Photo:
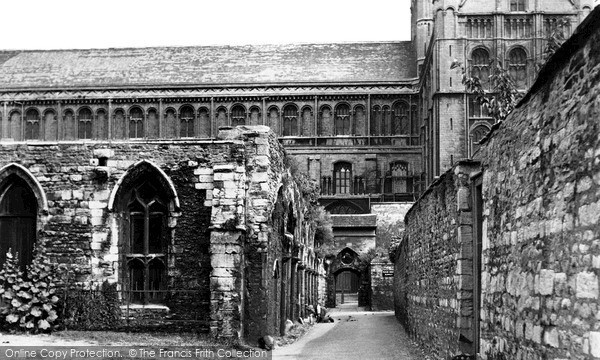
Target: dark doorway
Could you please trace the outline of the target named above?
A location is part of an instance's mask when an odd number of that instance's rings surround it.
[[[36,226],[37,204],[36,197],[25,181],[18,177],[13,175],[0,192],[0,265],[3,265],[6,259],[6,254],[10,248],[13,254],[18,253],[18,262],[21,270],[25,270],[26,265],[30,264],[32,260],[34,244],[36,240]]]
[[[360,276],[354,271],[347,270],[339,273],[336,277],[336,302],[339,304],[358,302],[358,294],[360,286]]]

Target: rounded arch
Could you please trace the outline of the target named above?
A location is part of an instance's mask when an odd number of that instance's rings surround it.
[[[168,106],[164,111],[164,115],[166,115],[170,112],[174,114],[178,114],[177,113],[176,109],[172,106]]]
[[[128,108],[128,116],[138,115],[138,114],[142,116],[143,119],[145,111],[144,110],[141,106],[137,105],[134,105]]]
[[[12,163],[0,168],[0,187],[3,186],[7,179],[13,176],[17,176],[23,180],[30,188],[33,192],[37,200],[38,208],[44,215],[48,213],[48,203],[46,195],[40,183],[30,171],[22,165],[16,163]]]
[[[289,102],[282,106],[282,108],[284,112],[285,113],[287,109],[292,109],[296,111],[296,112],[298,111],[298,107],[295,103]]]
[[[238,111],[243,111],[245,113],[247,112],[247,108],[242,104],[240,103],[236,103],[231,106],[231,112],[235,111],[234,110],[234,109]]]
[[[335,109],[336,113],[339,109],[347,108],[349,112],[352,107],[351,107],[350,103],[349,103],[345,101],[341,101],[335,105]]]
[[[513,45],[508,48],[505,54],[506,59],[508,59],[510,58],[510,54],[514,51],[522,51],[528,59],[529,55],[530,56],[529,52],[525,46],[517,44],[515,45]]]
[[[199,114],[204,112],[209,113],[209,108],[206,106],[200,106],[199,108],[198,106],[197,113]]]
[[[260,115],[261,111],[261,108],[259,106],[255,105],[254,105],[250,107],[249,110],[250,113],[254,111],[257,111]]]
[[[74,116],[75,113],[73,109],[71,108],[67,108],[63,110],[63,116],[67,116],[69,115]]]
[[[151,112],[153,112],[158,113],[158,109],[155,107],[148,107],[146,110],[145,114],[147,115]]]
[[[304,105],[303,107],[302,105],[301,112],[304,113],[307,109],[312,115],[313,111],[313,110],[311,106],[309,105]]]
[[[91,116],[94,113],[90,107],[88,106],[82,106],[77,109],[77,115],[79,118],[82,114],[82,112],[86,112],[87,111]]]
[[[119,113],[123,115],[125,115],[125,111],[122,107],[118,107],[113,110],[113,115],[117,115],[115,114]]]
[[[486,47],[482,45],[476,45],[469,53],[469,59],[475,64],[479,64],[479,61],[483,61],[487,58],[486,64],[486,66],[488,61],[489,63],[490,50]]]
[[[473,143],[478,144],[483,138],[487,136],[491,129],[491,128],[488,123],[483,122],[479,122],[477,123],[472,125],[472,126],[470,130],[471,140],[472,138]]]
[[[451,11],[455,13],[456,11],[455,7],[453,6],[447,6],[445,9],[446,12],[450,10]]]
[[[190,104],[184,104],[179,107],[179,114],[183,114],[185,109],[190,111],[192,116],[195,116],[195,107]]]
[[[55,109],[50,108],[46,108],[42,113],[42,116],[45,117],[50,113],[51,113],[55,116],[56,116],[56,112]]]
[[[474,129],[478,127],[483,126],[487,128],[487,132],[491,130],[491,126],[489,122],[482,120],[474,122],[470,127],[469,130],[470,134]]]
[[[276,114],[279,114],[279,107],[276,106],[276,105],[273,105],[269,106],[267,111],[270,113],[273,109],[274,110],[278,113]]]
[[[115,199],[118,199],[124,186],[125,182],[129,182],[130,178],[134,181],[141,176],[150,172],[159,175],[158,179],[164,187],[165,189],[169,191],[169,196],[171,197],[174,208],[173,210],[177,210],[180,208],[180,204],[177,192],[172,181],[164,171],[155,164],[147,160],[141,160],[136,163],[126,171],[116,183],[110,195],[108,205],[108,211],[115,211]]]
[[[21,110],[19,109],[11,109],[13,110],[9,111],[8,118],[9,120],[15,113],[20,115],[21,115]]]
[[[326,104],[324,105],[323,105],[319,108],[319,112],[322,114],[324,110],[327,110],[332,111],[332,107],[330,105]]]
[[[39,119],[40,115],[38,108],[34,107],[30,107],[25,110],[25,118],[33,120],[34,119]]]

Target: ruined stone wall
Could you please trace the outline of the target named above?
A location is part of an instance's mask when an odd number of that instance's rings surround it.
[[[483,266],[482,270],[481,353],[486,354],[503,353],[508,358],[547,359],[563,358],[576,359],[600,358],[600,128],[598,120],[600,104],[600,9],[597,8],[580,28],[579,34],[569,40],[540,74],[538,81],[525,100],[493,134],[477,155],[483,162]]]
[[[241,127],[221,130],[218,141],[156,141],[40,143],[35,144],[5,143],[0,146],[0,187],[4,187],[15,173],[29,183],[40,203],[38,218],[39,237],[47,240],[50,257],[55,261],[67,265],[72,271],[72,281],[82,283],[109,281],[118,283],[122,291],[126,290],[124,246],[129,240],[129,233],[123,225],[130,219],[122,210],[125,196],[141,178],[160,178],[155,182],[168,200],[168,227],[169,239],[165,290],[171,294],[161,310],[171,318],[189,318],[199,322],[215,336],[238,337],[270,334],[279,319],[272,319],[268,307],[279,307],[278,295],[264,290],[273,288],[280,279],[273,276],[274,260],[293,262],[299,275],[286,280],[290,289],[286,310],[292,318],[299,316],[307,301],[304,285],[309,271],[318,271],[311,242],[315,233],[305,224],[303,202],[298,189],[284,168],[282,147],[268,127]],[[276,227],[283,231],[280,236],[270,237]],[[275,205],[281,201],[282,213],[274,213]],[[279,188],[285,193],[283,201],[277,197]],[[139,313],[141,309],[127,308],[133,313]]]
[[[171,214],[169,225],[172,231],[169,248],[168,267],[168,289],[181,290],[177,295],[175,303],[166,304],[171,308],[172,315],[177,316],[180,308],[182,315],[189,314],[207,320],[209,308],[209,280],[210,266],[209,248],[211,207],[204,201],[213,194],[207,194],[206,189],[198,189],[201,178],[196,174],[212,162],[237,161],[236,144],[209,145],[205,144],[185,145],[150,143],[130,144],[126,143],[54,144],[29,145],[17,144],[2,144],[0,148],[0,166],[17,163],[27,170],[40,185],[41,191],[47,198],[47,210],[39,217],[40,229],[38,237],[47,240],[49,255],[54,261],[67,265],[72,271],[72,281],[83,282],[120,281],[120,268],[124,266],[120,257],[116,209],[109,209],[110,197],[123,175],[141,160],[147,160],[162,170],[171,180],[180,201],[180,208]],[[107,163],[99,163],[99,158],[103,159]]]

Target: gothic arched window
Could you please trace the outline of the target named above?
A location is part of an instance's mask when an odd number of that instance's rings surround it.
[[[488,126],[482,125],[480,125],[476,127],[471,131],[472,153],[475,153],[476,151],[480,146],[479,142],[488,134],[490,130]]]
[[[26,265],[31,264],[34,245],[36,240],[37,204],[35,195],[26,182],[16,175],[12,175],[0,192],[0,265],[4,263],[6,259],[6,254],[10,248],[14,256],[18,252],[18,260],[21,270],[25,270]]]
[[[385,193],[406,193],[412,191],[412,179],[409,178],[408,171],[408,164],[404,161],[396,161],[390,164],[389,175],[385,184]]]
[[[350,193],[351,187],[352,169],[352,165],[347,162],[339,162],[334,165],[334,174],[333,172],[335,194],[345,194]]]
[[[194,109],[190,106],[185,106],[180,109],[180,137],[184,138],[187,137],[194,137]]]
[[[144,138],[143,112],[141,108],[136,107],[131,109],[130,113],[129,128],[129,138]]]
[[[246,112],[245,108],[241,105],[236,105],[232,108],[231,113],[231,126],[238,126],[245,125],[246,123]]]
[[[341,104],[336,107],[335,112],[335,135],[351,135],[352,131],[350,112],[350,107],[346,104]]]
[[[30,109],[26,111],[25,122],[25,139],[39,139],[40,121],[40,117],[39,113],[37,109]]]
[[[393,120],[391,132],[392,135],[408,135],[409,133],[408,105],[403,102],[398,102],[394,104],[393,113]]]
[[[490,66],[490,60],[488,51],[482,48],[478,48],[473,51],[471,59],[471,75],[478,78],[485,89],[489,86]]]
[[[512,79],[515,83],[518,88],[525,88],[527,83],[527,56],[525,52],[522,48],[516,48],[511,50],[509,54],[509,73]]]
[[[78,139],[92,139],[92,114],[91,110],[87,108],[82,108],[84,109],[79,110],[78,121]]]
[[[283,112],[283,136],[298,136],[298,118],[299,116],[297,106],[290,104],[284,107]]]
[[[167,227],[168,201],[162,192],[157,182],[150,178],[133,188],[127,196],[124,219],[129,228],[123,233],[126,239],[123,243],[125,268],[126,272],[124,276],[127,291],[130,295],[129,301],[135,303],[145,303],[160,302],[162,298],[162,291],[166,285],[165,277],[168,231]]]

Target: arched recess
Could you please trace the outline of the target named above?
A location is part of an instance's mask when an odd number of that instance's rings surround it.
[[[16,163],[12,163],[0,168],[0,184],[6,183],[7,178],[14,175],[24,180],[34,193],[37,200],[37,203],[39,215],[47,215],[48,211],[48,204],[46,195],[40,183],[30,171],[22,165]]]
[[[249,112],[249,124],[252,125],[261,125],[262,123],[261,115],[261,111],[259,107],[255,105],[255,106],[250,107]]]
[[[527,87],[528,74],[527,73],[527,51],[522,47],[518,46],[510,49],[507,54],[509,75],[519,89],[523,89]]]
[[[326,306],[334,308],[337,304],[352,301],[358,301],[358,306],[365,306],[370,303],[368,287],[363,285],[365,283],[370,283],[370,274],[367,270],[369,266],[362,266],[360,257],[353,249],[346,247],[337,253],[335,257],[331,256],[328,260],[329,264],[327,282],[328,293]]]
[[[489,123],[482,121],[478,121],[471,126],[470,130],[470,134],[471,150],[472,148],[471,154],[473,154],[478,150],[480,146],[479,142],[488,134],[491,129]]]
[[[113,212],[112,216],[116,221],[116,236],[119,252],[119,281],[122,287],[125,300],[136,304],[162,303],[164,299],[164,291],[167,287],[167,266],[169,262],[169,249],[171,245],[175,223],[175,211],[179,209],[179,200],[172,182],[157,166],[147,161],[140,161],[127,171],[118,182],[109,199],[109,210]]]
[[[485,48],[480,46],[474,49],[471,54],[471,76],[478,77],[481,83],[484,88],[488,88],[490,83],[489,81],[490,71],[490,58],[489,51]]]
[[[110,211],[115,211],[115,199],[122,195],[124,184],[136,179],[141,176],[150,175],[157,175],[163,187],[167,189],[173,201],[173,207],[172,211],[177,211],[180,207],[179,199],[173,183],[166,173],[155,164],[147,160],[141,160],[134,164],[131,168],[127,170],[117,182],[109,198],[108,209]]]
[[[294,104],[286,104],[283,108],[283,117],[282,136],[299,136],[299,129],[303,126],[299,125],[299,115],[297,106]]]
[[[193,106],[189,105],[182,105],[179,110],[179,120],[180,118],[179,126],[180,132],[178,137],[185,138],[195,137],[195,111]]]
[[[326,205],[325,210],[332,214],[341,214],[339,215],[348,214],[361,214],[366,213],[364,209],[358,204],[350,200],[338,200]]]
[[[324,105],[320,107],[318,121],[318,136],[331,136],[333,133],[332,108],[328,105]]]
[[[212,128],[211,124],[210,113],[208,108],[203,106],[198,109],[199,134],[199,137],[204,138],[209,138],[211,135],[211,128]]]
[[[231,126],[239,126],[246,125],[247,119],[247,115],[246,108],[241,104],[235,104],[231,109]]]
[[[350,106],[348,103],[343,102],[336,105],[335,109],[334,122],[334,129],[335,135],[352,135],[353,131],[353,127],[351,115]]]
[[[37,235],[43,224],[43,220],[48,212],[47,198],[40,184],[30,172],[21,165],[13,163],[5,166],[0,171],[0,266],[4,263],[6,254],[9,248],[14,253],[19,253],[19,264],[22,271],[31,262]]]
[[[42,119],[43,139],[46,140],[58,140],[58,132],[56,112],[54,109],[46,109],[43,113]]]

